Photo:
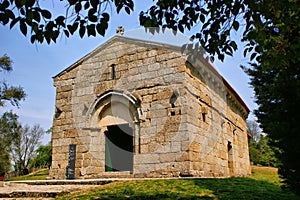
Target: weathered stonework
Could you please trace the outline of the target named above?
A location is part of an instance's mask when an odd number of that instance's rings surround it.
[[[204,58],[191,59],[188,53],[182,54],[180,47],[166,45],[126,38],[121,36],[115,36],[92,52],[75,63],[54,77],[54,84],[56,88],[56,110],[53,123],[52,145],[53,149],[50,176],[56,179],[65,179],[68,162],[70,144],[76,144],[75,178],[120,177],[164,177],[193,176],[210,177],[245,176],[251,174],[250,167],[246,126],[246,120],[249,111],[245,104],[232,88]],[[114,153],[113,143],[117,148],[118,153]]]

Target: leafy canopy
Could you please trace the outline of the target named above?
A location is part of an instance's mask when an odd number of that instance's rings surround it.
[[[51,144],[47,144],[49,145],[41,145],[35,150],[36,154],[33,159],[31,159],[29,164],[30,164],[31,167],[42,167],[49,166],[51,165],[52,155],[52,148]]]
[[[0,176],[1,176],[7,172],[8,172],[11,166],[10,159],[11,145],[13,141],[13,140],[17,135],[20,128],[19,124],[18,123],[18,116],[15,114],[11,112],[7,112],[3,113],[0,119],[0,170]]]
[[[63,34],[67,37],[74,34],[79,29],[79,34],[82,38],[86,34],[89,36],[96,36],[97,33],[104,36],[105,32],[108,27],[108,24],[110,17],[108,10],[114,7],[118,13],[122,10],[130,14],[134,6],[133,0],[105,0],[101,1],[97,0],[62,0],[55,3],[66,7],[65,13],[57,16],[53,18],[51,11],[41,5],[42,1],[32,0],[2,0],[0,4],[0,22],[5,25],[9,25],[11,28],[18,24],[21,31],[25,36],[29,31],[31,34],[31,43],[38,42],[43,43],[45,40],[48,44],[52,41],[55,42],[60,34]]]
[[[8,101],[14,106],[19,106],[19,101],[24,100],[26,95],[22,87],[18,86],[19,87],[14,86],[10,86],[5,80],[1,80],[3,81],[0,81],[0,106],[4,106],[6,101]],[[12,62],[10,58],[6,55],[5,55],[1,57],[0,58],[0,72],[9,72],[13,70],[12,66]]]

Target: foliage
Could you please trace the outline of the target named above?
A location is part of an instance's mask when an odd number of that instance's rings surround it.
[[[4,70],[8,72],[12,71],[12,62],[10,58],[6,55],[5,55],[1,57],[0,58],[0,69],[1,69],[0,71]]]
[[[19,101],[24,100],[24,99],[26,95],[22,87],[18,86],[19,87],[11,86],[8,84],[3,80],[4,81],[0,81],[0,106],[4,106],[5,102],[5,101],[9,101],[13,106],[19,106]],[[4,71],[9,72],[13,70],[12,67],[12,62],[10,58],[6,55],[0,57],[0,72]]]
[[[51,165],[52,155],[52,148],[51,144],[47,144],[49,145],[42,145],[37,148],[35,152],[36,152],[36,154],[33,159],[30,160],[30,166],[33,167],[42,167],[49,166]]]
[[[251,77],[251,84],[254,88],[256,95],[256,101],[260,107],[255,113],[263,130],[268,133],[271,145],[282,150],[274,155],[280,160],[279,172],[285,180],[288,186],[300,194],[300,159],[300,148],[299,144],[300,138],[299,130],[300,130],[299,118],[300,87],[300,68],[299,64],[300,60],[300,41],[298,40],[300,32],[299,17],[300,6],[299,1],[293,0],[287,1],[277,1],[274,4],[269,1],[262,3],[257,12],[262,14],[266,18],[261,21],[261,26],[252,31],[251,39],[256,42],[255,47],[260,55],[252,65],[248,72]]]
[[[268,136],[261,135],[260,138],[261,139],[257,142],[252,139],[250,139],[249,143],[249,147],[250,161],[254,163],[255,165],[259,164],[259,165],[276,167],[279,166],[279,162],[275,155],[279,150],[276,148],[269,145],[269,140]]]
[[[105,32],[108,27],[108,23],[110,18],[109,9],[115,9],[118,14],[121,10],[125,10],[126,13],[130,14],[134,5],[132,0],[105,0],[101,1],[97,0],[63,0],[56,2],[61,7],[65,6],[66,10],[63,14],[59,14],[57,17],[53,17],[51,12],[47,8],[43,7],[42,2],[37,0],[18,1],[12,0],[2,0],[0,3],[0,22],[5,25],[9,25],[11,28],[18,24],[22,33],[26,36],[28,32],[31,32],[31,43],[38,42],[43,43],[45,40],[48,44],[52,41],[55,42],[60,34],[63,34],[67,37],[74,34],[79,29],[79,34],[82,38],[86,34],[89,36],[96,36],[97,33],[104,36]]]
[[[30,159],[31,159],[34,154],[34,152],[39,145],[41,140],[44,133],[44,130],[40,127],[41,126],[37,124],[32,127],[26,125],[22,127],[21,127],[16,136],[13,140],[12,143],[12,158],[20,174],[27,174],[28,167]]]
[[[259,127],[257,122],[256,121],[248,120],[247,123],[247,132],[252,136],[249,140],[249,147],[250,161],[254,163],[256,165],[260,164],[258,165],[277,167],[279,166],[279,162],[275,155],[277,154],[275,153],[280,153],[279,149],[270,145],[270,139],[267,134],[261,133],[261,129]]]
[[[216,178],[208,179],[174,179],[168,180],[164,179],[156,180],[145,180],[123,181],[118,181],[103,185],[98,188],[86,191],[84,191],[59,197],[56,199],[231,199],[273,199],[284,199],[288,200],[293,199],[299,199],[299,197],[292,193],[284,191],[280,188],[278,174],[273,170],[264,170],[262,173],[261,170],[254,170],[254,175],[248,178],[244,177],[228,178],[220,179]]]
[[[11,112],[6,112],[1,116],[0,121],[0,171],[0,176],[9,171],[11,165],[10,164],[10,155],[11,147],[10,149],[13,140],[17,134],[19,130],[20,127],[17,120],[18,120],[18,116],[15,114]]]
[[[20,127],[18,120],[18,116],[10,111],[11,112],[6,112],[1,116],[0,123],[0,176],[4,174],[9,171],[11,166],[10,159],[11,145],[13,140],[16,136],[19,131]],[[3,81],[0,81],[0,106],[4,106],[6,101],[8,101],[14,106],[19,106],[19,101],[24,100],[26,95],[23,88],[19,87],[9,86],[4,79]],[[0,72],[10,72],[13,70],[12,65],[12,61],[7,55],[3,55],[5,56],[0,57]],[[0,18],[1,20],[1,13]]]

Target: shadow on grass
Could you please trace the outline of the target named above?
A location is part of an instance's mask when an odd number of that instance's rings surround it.
[[[100,188],[83,193],[74,195],[68,195],[61,198],[62,199],[155,199],[205,199],[210,200],[229,199],[227,200],[237,199],[256,200],[260,199],[267,200],[293,200],[300,199],[300,197],[290,192],[282,190],[279,185],[266,181],[256,180],[249,178],[225,178],[223,179],[189,179],[167,180],[150,180],[128,181],[118,182],[112,183]]]
[[[258,200],[262,200],[260,199],[267,200],[299,200],[300,197],[289,191],[282,190],[280,186],[276,184],[266,181],[259,180],[255,180],[250,178],[227,178],[225,179],[217,179],[195,180],[194,182],[195,186],[208,189],[212,191],[216,199],[235,199]]]

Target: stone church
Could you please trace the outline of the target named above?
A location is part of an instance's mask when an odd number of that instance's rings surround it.
[[[52,164],[49,177],[55,179],[126,177],[213,177],[246,176],[251,173],[248,146],[248,135],[246,129],[246,120],[249,110],[241,98],[230,85],[200,53],[191,56],[189,52],[183,51],[182,47],[130,38],[118,34],[58,74],[53,78],[56,89],[56,97],[55,114],[53,122],[52,145]]]

